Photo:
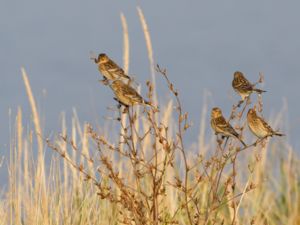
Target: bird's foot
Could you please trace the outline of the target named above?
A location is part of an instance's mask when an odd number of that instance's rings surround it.
[[[244,101],[245,100],[240,100],[238,103],[237,107],[240,108]]]
[[[109,85],[109,80],[108,79],[104,77],[103,80],[100,80],[98,81],[106,86]]]
[[[217,142],[219,146],[221,146],[223,142],[223,139],[217,139]]]
[[[129,112],[129,107],[127,106],[126,105],[122,113],[126,114],[127,113]]]

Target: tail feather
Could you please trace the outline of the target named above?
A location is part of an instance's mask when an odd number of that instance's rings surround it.
[[[159,107],[158,106],[154,106],[153,104],[148,101],[145,101],[144,99],[144,104],[148,105],[155,110],[159,111]]]
[[[277,132],[274,132],[274,135],[279,136],[287,136],[285,134]]]
[[[126,84],[130,85],[133,84],[137,86],[140,84],[135,80],[135,77],[124,74],[124,76],[127,80],[128,78],[128,83]]]
[[[133,79],[129,76],[125,74],[124,73],[124,77],[129,80],[131,80]]]
[[[265,90],[258,89],[254,88],[256,89],[252,89],[259,94],[266,92]]]
[[[246,143],[241,139],[238,140],[245,146],[243,147],[247,147]]]
[[[242,143],[244,147],[247,147],[247,144],[242,140],[241,136],[237,133],[233,135]]]

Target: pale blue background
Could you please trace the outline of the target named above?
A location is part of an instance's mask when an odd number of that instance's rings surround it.
[[[300,69],[299,63],[300,55],[300,1],[255,0],[249,1],[232,0],[222,1],[181,1],[177,0],[151,1],[84,1],[80,0],[52,1],[29,0],[25,1],[0,0],[0,155],[8,154],[9,136],[8,108],[11,108],[14,121],[18,105],[22,106],[24,113],[24,121],[30,121],[30,109],[20,71],[21,66],[25,67],[29,76],[33,91],[38,102],[45,130],[45,135],[58,132],[60,127],[59,116],[61,111],[66,111],[68,118],[72,113],[72,106],[77,109],[80,121],[98,122],[103,123],[103,116],[108,114],[104,106],[111,105],[112,96],[111,91],[100,85],[97,81],[100,77],[94,64],[89,59],[89,51],[106,52],[122,66],[122,29],[120,19],[120,11],[124,13],[128,21],[131,49],[130,73],[134,74],[142,84],[150,77],[149,66],[144,38],[135,6],[142,6],[152,37],[155,61],[168,69],[171,78],[180,91],[186,111],[190,112],[194,125],[187,140],[191,143],[197,140],[199,119],[203,103],[203,94],[205,89],[212,93],[213,97],[209,99],[209,107],[220,105],[228,116],[232,101],[230,95],[239,100],[231,88],[232,73],[236,70],[244,71],[252,82],[256,80],[259,72],[264,72],[266,80],[264,88],[268,90],[264,97],[265,117],[273,115],[282,108],[283,99],[287,100],[289,110],[285,118],[289,124],[281,128],[288,134],[287,139],[297,148],[299,147],[300,115],[299,99]],[[43,89],[47,94],[43,96]],[[158,79],[159,84],[163,81]],[[165,98],[163,93],[161,98]]]

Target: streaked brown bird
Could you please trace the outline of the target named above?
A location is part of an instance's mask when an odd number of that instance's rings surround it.
[[[241,96],[243,102],[252,92],[258,92],[256,93],[260,94],[267,91],[255,88],[255,85],[251,84],[245,77],[242,72],[238,71],[237,70],[234,74],[234,77],[232,82],[232,86],[235,91]]]
[[[270,136],[276,135],[277,136],[284,136],[284,134],[278,132],[273,130],[267,122],[265,122],[265,120],[257,115],[255,109],[249,109],[248,113],[247,114],[247,120],[249,128],[253,134],[259,138],[264,138]]]
[[[127,75],[125,74],[124,70],[120,67],[104,53],[102,53],[98,55],[98,58],[92,58],[98,66],[98,69],[103,76],[104,78],[104,80],[114,80],[118,79],[123,78],[130,80],[132,79]]]
[[[222,114],[221,108],[216,107],[212,109],[211,114],[211,126],[213,130],[214,130],[216,135],[219,134],[226,137],[234,137],[238,139],[244,146],[247,146],[240,137],[240,136],[230,124],[229,121],[228,123]]]
[[[120,80],[114,80],[110,86],[114,93],[119,103],[127,107],[139,104],[142,105],[148,105],[152,107],[151,103],[143,99],[141,95],[133,88],[127,84]]]

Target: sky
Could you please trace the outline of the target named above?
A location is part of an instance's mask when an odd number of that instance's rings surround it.
[[[18,106],[22,107],[24,114],[24,127],[31,123],[30,108],[20,70],[23,65],[27,73],[42,117],[43,129],[46,135],[60,132],[60,116],[62,111],[66,112],[68,125],[71,123],[72,109],[76,108],[80,121],[103,123],[103,118],[107,113],[106,106],[112,105],[112,92],[98,83],[100,77],[95,65],[89,58],[90,50],[96,53],[105,52],[120,65],[122,65],[123,40],[120,13],[124,14],[128,22],[130,45],[130,61],[129,70],[142,85],[142,94],[145,95],[145,81],[151,78],[145,42],[136,7],[142,7],[151,35],[155,62],[167,69],[170,78],[180,92],[185,111],[189,112],[194,125],[187,138],[190,143],[197,141],[201,112],[203,108],[205,92],[209,96],[207,102],[209,109],[214,106],[220,106],[227,117],[233,103],[240,99],[231,88],[232,74],[237,70],[243,71],[251,82],[257,81],[259,72],[264,73],[265,81],[262,87],[268,91],[264,96],[264,117],[269,118],[274,117],[286,104],[288,109],[284,115],[281,129],[289,136],[285,137],[297,150],[300,146],[299,138],[300,108],[297,91],[300,83],[300,26],[299,1],[260,0],[244,1],[233,0],[221,1],[181,1],[177,0],[127,1],[114,1],[92,0],[88,1],[70,0],[60,1],[56,0],[48,1],[33,0],[21,1],[0,0],[0,155],[8,156],[11,128],[14,122]],[[159,97],[160,101],[166,101],[167,97],[160,83],[164,81],[157,75]],[[211,134],[209,127],[206,131]]]

